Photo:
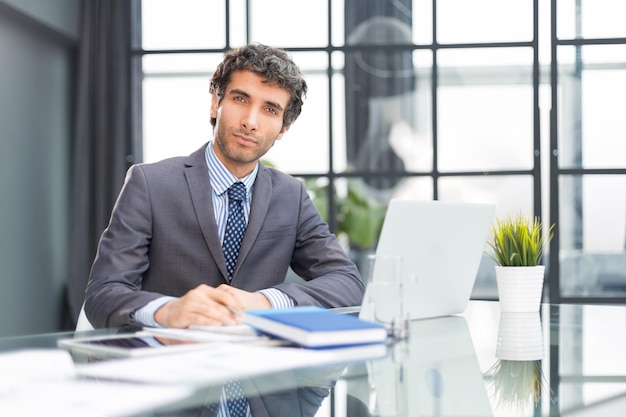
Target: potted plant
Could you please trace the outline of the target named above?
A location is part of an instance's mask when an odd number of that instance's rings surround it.
[[[487,253],[496,263],[496,279],[501,307],[501,311],[518,312],[529,312],[538,311],[541,301],[541,295],[543,287],[545,268],[541,263],[545,247],[552,239],[554,225],[550,226],[546,238],[544,234],[544,227],[538,216],[532,218],[520,213],[516,216],[503,219],[496,219],[491,231],[491,235],[487,243],[494,253]]]

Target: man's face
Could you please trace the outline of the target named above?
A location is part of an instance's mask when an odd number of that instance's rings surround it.
[[[229,82],[225,89],[223,100],[219,103],[218,96],[212,95],[211,116],[217,119],[214,129],[214,139],[217,145],[214,149],[221,162],[235,175],[240,178],[250,173],[258,161],[273,145],[276,140],[280,139],[287,129],[283,127],[283,116],[290,99],[289,92],[275,85],[263,83],[264,78],[258,74],[247,70],[234,71]]]

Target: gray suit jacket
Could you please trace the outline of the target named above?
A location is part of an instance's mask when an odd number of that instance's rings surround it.
[[[214,214],[208,170],[204,155],[205,145],[187,157],[176,157],[152,164],[139,164],[130,168],[112,213],[109,225],[102,234],[86,290],[85,313],[94,327],[114,327],[133,324],[132,312],[163,295],[180,296],[202,283],[214,286],[226,283],[227,272]],[[301,181],[260,164],[253,192],[250,216],[231,283],[235,287],[250,291],[274,287],[289,295],[297,305],[318,305],[329,307],[360,305],[364,290],[357,268],[349,259],[321,218]],[[303,279],[302,283],[284,282],[289,265]]]

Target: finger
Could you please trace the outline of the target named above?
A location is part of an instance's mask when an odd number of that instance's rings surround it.
[[[196,324],[211,325],[235,325],[239,323],[235,310],[228,305],[228,297],[224,297],[220,292],[214,290],[208,293],[205,298],[194,304],[190,311],[196,315],[194,318]]]
[[[214,325],[233,325],[239,323],[236,313],[240,304],[232,295],[221,290],[203,284],[190,291],[179,300],[177,323],[180,326],[187,323],[184,327],[188,327],[189,324]]]
[[[198,295],[189,294],[184,296],[180,299],[169,303],[165,305],[158,311],[158,317],[155,316],[158,322],[168,327],[181,328],[188,328],[191,324],[212,325],[230,325],[237,324],[237,320],[232,315],[226,307],[208,297]]]
[[[245,306],[243,297],[248,293],[242,290],[234,288],[225,284],[223,284],[215,289],[214,295],[216,300],[228,308],[233,314],[238,315],[244,310]]]

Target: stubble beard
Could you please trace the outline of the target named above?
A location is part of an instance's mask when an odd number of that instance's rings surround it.
[[[235,162],[246,164],[258,161],[262,156],[266,154],[270,147],[266,149],[260,149],[259,151],[240,149],[235,146],[230,146],[227,140],[223,139],[227,136],[225,129],[218,127],[214,138],[225,157]]]

